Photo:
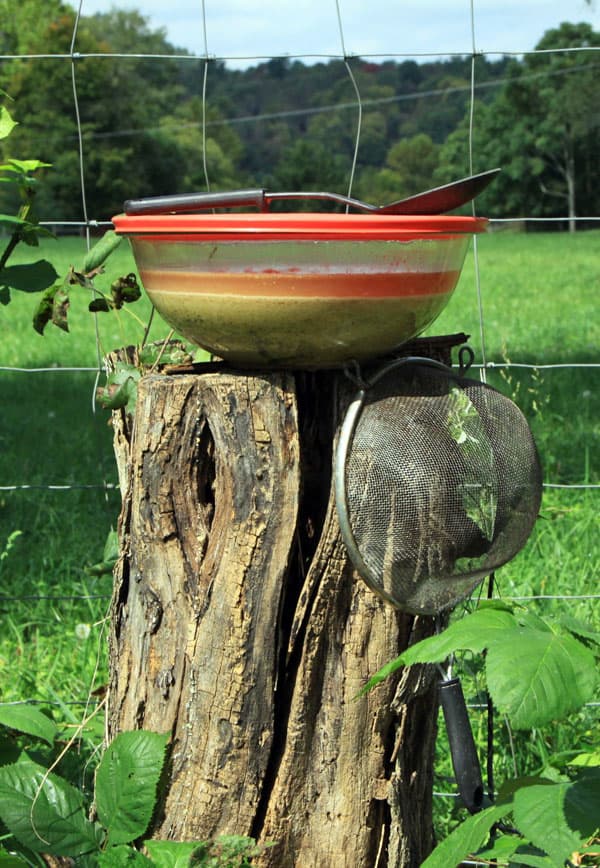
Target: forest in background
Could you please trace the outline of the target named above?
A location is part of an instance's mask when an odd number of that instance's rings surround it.
[[[221,61],[194,57],[146,59],[133,54],[186,55],[136,11],[113,11],[80,18],[74,66],[81,125],[88,218],[108,220],[129,197],[206,190],[204,156],[211,190],[259,187],[275,190],[314,189],[347,192],[356,141],[358,110],[355,88],[342,59],[308,64],[278,57],[243,70],[230,69]],[[349,62],[362,100],[362,120],[353,195],[375,203],[383,203],[465,175],[499,166],[504,171],[479,201],[481,211],[499,217],[597,216],[600,210],[600,165],[597,159],[600,115],[600,35],[588,24],[566,23],[542,35],[536,49],[564,49],[517,58],[459,57],[423,62],[352,58]],[[19,125],[5,143],[0,156],[39,159],[51,164],[38,190],[37,209],[40,220],[82,220],[78,131],[74,105],[70,54],[75,11],[59,0],[0,0],[0,86],[6,106]],[[469,154],[471,74],[474,71],[473,166]],[[0,211],[11,210],[10,190],[0,190]],[[22,59],[9,55],[68,55]]]

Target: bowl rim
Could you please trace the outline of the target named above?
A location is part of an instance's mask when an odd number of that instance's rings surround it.
[[[489,221],[486,217],[455,215],[421,215],[417,216],[381,214],[346,214],[319,212],[280,213],[276,212],[242,213],[223,213],[136,215],[119,214],[111,219],[117,234],[130,237],[149,236],[158,241],[195,240],[199,241],[228,240],[266,241],[273,240],[350,240],[411,240],[469,235],[486,231]]]

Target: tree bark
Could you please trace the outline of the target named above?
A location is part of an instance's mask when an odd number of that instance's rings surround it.
[[[115,445],[124,500],[119,525],[121,549],[112,608],[110,651],[109,733],[141,728],[170,733],[171,750],[152,836],[178,840],[205,840],[221,834],[249,835],[270,845],[255,862],[261,866],[311,868],[417,868],[432,848],[431,783],[437,713],[436,676],[430,667],[407,668],[358,700],[357,693],[371,675],[415,639],[431,633],[433,621],[399,613],[375,597],[352,571],[338,529],[331,476],[332,454],[336,432],[355,388],[341,372],[297,373],[243,373],[205,368],[206,373],[151,374],[141,378],[134,421],[123,412],[115,413]]]

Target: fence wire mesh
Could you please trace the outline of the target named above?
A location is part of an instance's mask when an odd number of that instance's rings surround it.
[[[344,15],[338,0],[334,0],[340,50],[330,54],[267,55],[211,54],[204,1],[198,6],[205,50],[199,55],[168,53],[87,52],[78,50],[78,34],[85,7],[84,0],[80,0],[76,13],[69,52],[1,54],[0,61],[68,64],[71,73],[72,105],[76,120],[81,220],[65,219],[60,213],[42,224],[59,229],[73,229],[83,232],[86,246],[90,246],[92,232],[112,226],[105,214],[90,213],[86,192],[89,156],[100,138],[124,139],[150,130],[126,126],[101,133],[87,131],[82,123],[78,70],[82,60],[104,62],[136,59],[158,64],[174,60],[184,63],[203,61],[201,81],[201,114],[195,124],[201,131],[202,151],[200,155],[206,187],[210,191],[210,168],[207,156],[207,135],[213,126],[244,125],[336,112],[345,114],[354,139],[353,154],[346,193],[351,196],[355,177],[365,108],[426,98],[447,99],[451,94],[468,92],[469,122],[468,139],[469,159],[472,171],[477,144],[477,95],[484,91],[502,86],[506,80],[478,81],[476,60],[482,56],[524,56],[509,46],[494,52],[481,52],[477,45],[477,2],[470,2],[471,50],[471,81],[468,87],[454,86],[376,98],[363,98],[352,67],[358,59],[347,53],[344,35]],[[295,59],[305,62],[336,60],[344,63],[355,99],[309,108],[292,106],[285,111],[230,116],[216,120],[209,118],[211,67],[214,62],[260,63],[274,58]],[[490,372],[520,370],[546,373],[550,376],[561,370],[582,370],[590,372],[590,389],[594,388],[591,376],[600,366],[600,362],[571,360],[548,363],[534,359],[518,362],[488,358],[486,350],[487,324],[485,308],[486,274],[480,267],[476,240],[474,258],[481,363],[476,366],[484,379]],[[27,480],[25,468],[13,467],[4,469],[11,476],[0,480],[0,492],[15,495],[45,491],[58,499],[55,510],[69,509],[63,500],[78,491],[96,492],[99,497],[118,490],[117,482],[101,473],[94,479],[60,480],[55,478]],[[0,369],[0,390],[3,377],[15,375],[31,378],[78,373],[94,375],[92,393],[105,370],[96,323],[96,365],[45,366],[1,364]],[[0,603],[16,606],[45,601],[52,604],[76,600],[83,602],[109,599],[108,593],[84,592],[72,595],[45,593],[0,596]],[[588,601],[595,604],[600,594],[541,593],[506,597],[515,601],[561,601],[567,605],[574,601]],[[491,214],[491,229],[501,229],[513,223],[551,224],[567,222],[569,216],[545,217],[523,214],[497,218]],[[587,481],[560,481],[546,479],[545,488],[572,492],[598,492],[600,484]],[[35,704],[89,707],[90,698],[62,700],[32,696],[18,701]],[[393,60],[446,58],[453,55],[441,47],[438,53],[398,53],[384,58]],[[541,54],[590,52],[595,49],[566,47],[529,53]],[[584,216],[571,215],[572,222],[589,224],[600,221],[599,215]],[[376,62],[382,57],[377,54],[363,54],[362,59]],[[456,794],[436,791],[435,796],[456,798]],[[578,75],[584,65],[572,67],[569,74]],[[93,414],[90,404],[81,408],[81,414]],[[55,463],[53,471],[64,474],[65,468]],[[40,451],[54,448],[50,442],[40,445]],[[486,706],[473,704],[472,710],[485,711]],[[598,708],[598,702],[588,703],[589,708]],[[60,412],[59,406],[51,412]]]

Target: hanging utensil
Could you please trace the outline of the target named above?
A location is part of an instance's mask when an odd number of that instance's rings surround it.
[[[334,469],[336,503],[342,539],[357,572],[373,591],[401,610],[415,614],[436,615],[468,596],[484,577],[513,558],[524,546],[537,518],[542,494],[542,475],[536,446],[526,418],[512,401],[489,385],[463,376],[431,358],[403,357],[384,364],[369,380],[357,383],[359,390],[347,410],[338,439]]]
[[[270,193],[263,189],[251,189],[228,192],[183,194],[154,197],[125,201],[124,212],[129,215],[141,214],[188,213],[216,208],[231,208],[245,206],[252,206],[267,212],[272,201],[305,199],[330,201],[365,212],[381,214],[421,215],[443,214],[466,204],[485,189],[501,169],[494,169],[486,172],[470,176],[382,206],[373,205],[341,194],[324,192],[278,192]]]
[[[468,811],[473,814],[482,810],[484,803],[484,790],[480,764],[473,736],[461,683],[457,677],[442,681],[439,686],[440,699],[445,721],[453,768],[460,797]]]

